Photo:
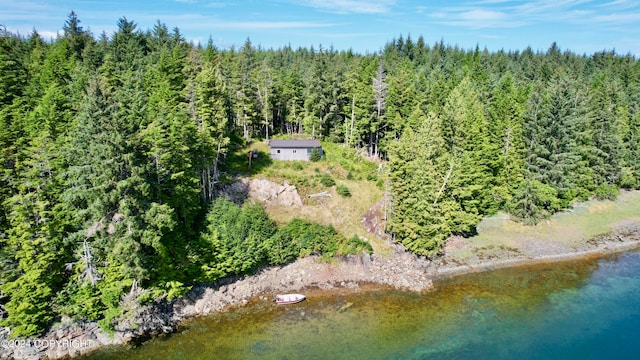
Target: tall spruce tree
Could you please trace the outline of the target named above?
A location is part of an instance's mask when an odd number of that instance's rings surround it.
[[[465,78],[451,93],[444,108],[442,118],[442,131],[445,142],[445,147],[451,156],[451,176],[447,195],[452,199],[452,207],[448,218],[453,233],[469,234],[475,232],[475,227],[483,215],[492,213],[496,211],[497,205],[490,192],[493,176],[491,172],[492,162],[489,139],[486,130],[488,126],[482,105],[479,101],[478,94],[469,78]]]
[[[197,130],[198,147],[195,156],[197,169],[200,180],[200,186],[202,197],[207,202],[213,200],[215,193],[215,186],[218,180],[221,157],[226,151],[229,140],[227,133],[230,116],[229,95],[224,83],[219,65],[206,61],[195,79],[194,113]]]
[[[592,95],[589,103],[592,108],[590,125],[591,143],[593,151],[589,159],[589,166],[593,171],[593,183],[598,186],[600,195],[607,197],[616,194],[614,190],[621,181],[623,142],[621,129],[627,121],[629,114],[627,106],[620,83],[606,72],[597,75],[592,83],[591,90]]]
[[[32,336],[41,334],[54,318],[51,306],[51,301],[55,291],[60,284],[59,278],[65,258],[63,248],[61,232],[54,209],[58,202],[59,186],[54,172],[55,150],[54,142],[46,130],[26,148],[25,160],[16,165],[20,178],[16,179],[19,184],[16,193],[5,201],[9,223],[6,240],[2,250],[10,254],[10,261],[3,264],[0,288],[9,300],[5,307],[9,316],[2,322],[7,326],[11,327],[13,336]]]
[[[523,178],[524,154],[523,129],[524,125],[524,114],[527,96],[525,88],[516,86],[511,72],[507,72],[492,91],[489,112],[488,130],[490,145],[490,157],[497,160],[492,163],[492,171],[495,178],[492,194],[500,207],[505,207],[509,202],[516,188]]]
[[[425,115],[418,106],[412,116],[419,119],[421,125],[417,131],[407,127],[400,139],[392,146],[389,156],[389,175],[391,180],[393,203],[389,225],[389,229],[396,241],[401,243],[412,252],[422,255],[431,256],[437,254],[452,231],[447,213],[457,206],[443,195],[448,188],[452,170],[451,156],[445,149],[440,127],[440,119],[433,114]]]

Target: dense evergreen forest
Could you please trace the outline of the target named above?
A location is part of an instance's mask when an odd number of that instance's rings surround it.
[[[4,32],[0,38],[0,296],[6,312],[2,321],[17,335],[37,335],[61,317],[96,320],[108,328],[135,303],[179,296],[195,282],[211,282],[225,276],[247,273],[263,265],[284,263],[308,254],[336,255],[363,249],[357,237],[347,240],[330,228],[298,220],[277,227],[259,205],[238,205],[216,198],[216,187],[229,150],[255,140],[276,137],[314,138],[342,144],[386,165],[391,212],[387,227],[393,238],[417,254],[435,256],[450,234],[471,235],[481,218],[503,209],[522,222],[535,223],[583,198],[614,198],[620,189],[640,187],[640,64],[633,56],[604,52],[588,56],[562,51],[554,43],[546,52],[466,50],[439,42],[429,46],[423,38],[399,37],[374,54],[361,54],[329,48],[261,49],[247,40],[240,49],[219,50],[210,42],[205,47],[187,43],[178,28],[171,30],[159,22],[149,31],[140,31],[132,20],[119,19],[117,32],[96,37],[84,30],[73,12],[64,23],[64,34],[51,42],[43,41],[36,31],[26,37]]]

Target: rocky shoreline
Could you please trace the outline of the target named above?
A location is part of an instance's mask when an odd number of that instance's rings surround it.
[[[437,278],[541,262],[548,262],[598,256],[640,248],[640,224],[615,231],[611,234],[599,236],[572,249],[550,247],[532,254],[509,251],[494,254],[490,257],[476,257],[463,263],[447,254],[433,260],[418,257],[407,252],[397,245],[392,245],[394,250],[392,256],[382,257],[364,253],[323,262],[316,257],[305,258],[284,266],[265,268],[250,276],[223,279],[215,284],[194,286],[186,296],[172,302],[163,302],[142,308],[133,319],[121,322],[111,336],[94,323],[72,323],[68,321],[56,325],[43,337],[36,339],[10,340],[8,328],[0,329],[0,359],[55,359],[75,357],[105,346],[140,342],[160,334],[174,332],[182,320],[223,310],[233,305],[244,305],[257,296],[266,299],[279,292],[299,291],[308,288],[330,289],[336,287],[356,287],[366,283],[392,286],[396,288],[420,292],[429,290]]]

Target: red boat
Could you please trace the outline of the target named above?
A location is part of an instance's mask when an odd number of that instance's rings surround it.
[[[281,305],[282,304],[291,304],[300,302],[306,299],[307,298],[303,295],[299,294],[286,294],[282,295],[276,295],[276,296],[274,300],[277,304]]]

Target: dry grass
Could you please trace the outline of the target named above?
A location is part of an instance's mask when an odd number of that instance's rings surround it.
[[[279,183],[286,181],[290,184],[295,185],[303,200],[304,206],[296,208],[277,206],[266,207],[269,216],[278,223],[286,223],[295,218],[299,218],[324,225],[332,225],[339,233],[348,238],[357,235],[367,240],[372,244],[375,253],[384,255],[390,253],[389,247],[385,242],[366,231],[362,223],[363,215],[383,197],[383,190],[376,186],[380,176],[378,172],[378,164],[366,160],[359,156],[351,149],[347,149],[335,144],[323,143],[323,147],[326,153],[326,159],[316,162],[294,161],[274,161],[266,166],[255,168],[250,175],[254,177],[263,177]],[[268,155],[268,145],[261,141],[239,151],[240,155],[254,148]],[[351,193],[351,197],[343,197],[336,192],[336,185],[345,185]],[[335,181],[335,185],[328,187],[322,184],[321,179],[328,176]],[[309,195],[327,191],[332,197],[322,197],[308,198]]]
[[[336,183],[346,185],[353,196],[346,198],[338,195],[334,187],[321,189],[332,195],[331,197],[308,198],[304,199],[304,206],[300,208],[280,207],[270,207],[266,209],[269,216],[277,222],[282,223],[288,222],[295,218],[299,218],[326,225],[331,225],[340,233],[346,237],[351,237],[355,235],[365,238],[371,243],[376,253],[385,252],[386,245],[374,236],[366,232],[362,224],[363,214],[381,198],[382,192],[373,184],[366,182],[340,180]],[[302,192],[311,192],[307,190]]]
[[[484,219],[478,227],[478,235],[467,239],[468,247],[461,249],[451,249],[448,254],[461,259],[467,259],[477,249],[483,249],[495,247],[504,247],[527,254],[538,254],[576,248],[586,244],[592,237],[614,231],[623,224],[640,223],[640,191],[623,191],[615,201],[604,200],[600,201],[594,200],[577,204],[571,209],[554,215],[548,221],[544,221],[534,226],[527,226],[510,220],[507,214],[501,213],[495,216]]]

